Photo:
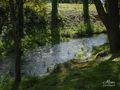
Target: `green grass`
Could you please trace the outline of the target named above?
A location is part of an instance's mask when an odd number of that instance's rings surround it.
[[[67,67],[65,63],[62,65],[60,65],[59,69],[58,69],[54,72],[49,75],[50,76],[39,78],[41,77],[26,77],[22,78],[22,81],[20,85],[20,89],[18,90],[119,90],[120,88],[120,71],[119,73],[120,65],[120,57],[115,59],[117,60],[116,61],[112,61],[108,60],[100,62],[93,61],[81,64],[76,62],[69,62],[69,64],[67,63],[68,66],[70,63],[70,67]],[[108,80],[113,81],[115,82],[115,86],[111,87],[103,86],[103,82],[106,82]],[[9,83],[10,84],[5,84],[7,85],[3,87],[5,88],[1,88],[0,90],[10,90],[10,85],[13,85]]]
[[[60,33],[62,37],[66,38],[66,34],[70,37],[68,38],[72,38],[74,36],[79,36],[75,34],[81,34],[79,35],[85,36],[87,33],[86,29],[87,29],[85,25],[84,26],[83,15],[83,5],[81,4],[61,4],[61,2],[58,6],[59,16],[60,22],[61,20],[60,27]],[[106,30],[98,15],[95,7],[94,4],[90,4],[89,7],[90,13],[90,17],[91,21],[90,23],[93,34],[105,32]],[[28,6],[39,15],[40,13],[39,11],[43,9],[42,6],[38,5],[40,4],[34,6],[34,4],[32,3],[27,3],[24,5],[25,7]],[[45,5],[43,6],[46,7],[46,14],[48,15],[44,15],[42,16],[46,16],[46,20],[47,20],[49,24],[50,22],[51,7],[51,3],[46,3],[41,5]],[[50,27],[50,25],[47,26]],[[89,27],[88,29],[90,29]]]
[[[21,82],[19,90],[119,90],[120,88],[120,56],[114,57],[114,59],[109,58],[110,56],[110,55],[103,57],[102,57],[98,59],[93,58],[95,57],[90,58],[93,60],[91,61],[80,63],[80,60],[73,60],[66,62],[62,64],[58,64],[54,70],[52,71],[50,75],[41,77],[23,77]],[[0,83],[0,90],[10,90],[10,89],[12,85],[13,79],[12,81],[8,79],[3,80],[5,81]],[[93,54],[97,53],[96,54],[105,49],[108,49],[108,45],[106,44],[99,47],[94,48]],[[103,86],[103,82],[105,82],[108,80],[115,82],[115,86],[111,87],[107,86]],[[102,58],[102,62],[101,60]]]
[[[58,10],[63,11],[71,10],[80,11],[82,12],[83,8],[83,5],[81,4],[67,4],[65,3],[61,4],[61,2],[58,6]],[[93,4],[89,4],[89,9],[92,11],[96,11],[95,6]],[[47,7],[50,11],[51,9],[51,4],[49,3],[47,3]]]
[[[79,60],[72,60],[62,64],[58,64],[53,72],[49,75],[45,77],[39,78],[41,77],[35,77],[31,78],[31,77],[23,79],[22,83],[21,84],[21,90],[40,90],[38,89],[47,90],[119,90],[120,88],[120,81],[119,83],[120,77],[120,71],[119,73],[120,65],[120,57],[117,57],[113,59],[107,58],[111,55],[109,55],[105,57],[102,57],[102,61],[98,61],[101,59],[94,59],[94,57],[90,58],[93,60],[91,61],[82,63],[81,64]],[[94,48],[93,52],[93,56],[94,55],[105,49],[108,49],[108,44],[106,44],[99,47]],[[107,87],[103,86],[103,82],[107,82],[105,81],[110,80],[116,82],[115,86],[113,87]]]
[[[119,73],[120,65],[120,58],[117,58],[117,62],[108,60],[107,61],[99,62],[93,61],[81,64],[79,64],[76,62],[69,62],[70,66],[71,67],[67,67],[66,64],[61,65],[57,71],[52,73],[48,76],[43,78],[36,77],[32,78],[23,79],[21,86],[21,90],[54,90],[87,90],[119,90],[120,88],[120,82],[118,82],[120,79],[120,71]],[[105,87],[103,86],[103,82],[107,82],[105,81],[110,80],[116,82],[116,86],[112,87]]]

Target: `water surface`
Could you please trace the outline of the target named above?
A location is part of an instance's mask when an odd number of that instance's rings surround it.
[[[90,57],[92,53],[92,50],[94,46],[99,46],[105,44],[107,41],[107,36],[104,34],[99,34],[101,35],[96,35],[92,37],[88,38],[84,38],[71,40],[67,42],[62,42],[51,47],[52,46],[46,46],[38,47],[32,50],[28,50],[23,57],[22,68],[22,74],[24,75],[35,76],[39,76],[43,75],[48,74],[48,68],[53,68],[56,64],[65,62],[78,57],[79,55],[81,59],[81,60],[85,60],[85,59]],[[12,56],[4,60],[0,63],[0,76],[5,74],[5,73],[9,74],[13,74],[14,69],[14,60]]]

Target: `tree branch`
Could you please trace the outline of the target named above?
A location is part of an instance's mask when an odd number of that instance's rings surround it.
[[[97,11],[99,15],[99,16],[103,22],[106,27],[106,25],[108,20],[107,17],[107,13],[106,13],[102,4],[100,0],[93,0],[96,7]]]

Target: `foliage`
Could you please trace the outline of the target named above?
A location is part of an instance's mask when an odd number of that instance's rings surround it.
[[[39,3],[36,1],[26,1],[24,5],[24,17],[25,21],[24,30],[24,34],[22,39],[22,43],[23,49],[32,48],[33,48],[39,45],[44,45],[49,44],[51,43],[51,39],[50,22],[51,19],[50,18],[51,5],[48,3],[39,2]],[[83,22],[82,11],[82,4],[59,4],[59,24],[60,28],[59,29],[61,41],[66,41],[70,39],[71,38],[77,38],[86,35],[86,28]],[[7,27],[6,31],[5,29],[2,31],[5,31],[6,40],[1,40],[1,54],[6,52],[2,52],[7,50],[12,51],[13,42],[12,40],[13,38],[11,26],[10,24],[7,24],[7,26],[3,26],[3,27]],[[91,25],[93,29],[93,33],[100,33],[104,31],[105,31],[105,29],[103,25],[99,19],[100,18],[96,17],[96,13],[94,5],[90,5],[90,9],[91,23],[92,21]],[[2,34],[4,34],[3,32]],[[5,46],[6,45],[8,46]]]

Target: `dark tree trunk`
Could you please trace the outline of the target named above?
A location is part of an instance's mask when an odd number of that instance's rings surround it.
[[[4,15],[4,10],[1,6],[0,9],[0,35],[2,32],[3,21]]]
[[[13,0],[9,0],[10,10],[10,15],[11,21],[13,28],[14,41],[15,49],[15,55],[16,53],[15,60],[15,82],[17,86],[20,82],[21,80],[21,40],[23,29],[23,20],[24,22],[23,15],[23,0],[16,0],[16,2]]]
[[[16,0],[17,2],[17,12],[18,10],[17,15],[17,19],[18,17],[17,22],[17,27],[16,25],[17,28],[15,36],[16,34],[15,38],[16,36],[15,40],[15,44],[16,58],[16,62],[15,66],[16,68],[15,67],[16,75],[15,80],[18,84],[21,80],[21,41],[23,29],[23,20],[24,22],[23,15],[23,0]]]
[[[84,22],[87,23],[89,20],[89,5],[87,4],[89,4],[88,0],[83,0],[83,12],[84,16],[83,14],[84,18]]]
[[[119,11],[118,4],[118,0],[108,0],[108,12],[107,10],[108,14],[109,21],[108,19],[109,23],[108,21],[108,27],[110,35],[111,49],[112,52],[120,51],[120,43],[119,39],[120,37],[119,22]]]
[[[58,13],[58,0],[52,0],[52,5],[51,18],[51,27],[52,41],[52,45],[53,45],[60,42],[60,37],[59,26]]]
[[[56,28],[58,25],[58,0],[52,0],[52,10],[51,15],[52,13],[51,20],[51,24],[52,28]]]
[[[75,0],[76,5],[78,2],[78,0]]]
[[[99,15],[101,19],[107,30],[109,42],[110,44],[110,49],[112,53],[115,53],[120,51],[120,43],[119,39],[120,37],[119,22],[119,11],[118,4],[118,0],[107,0],[107,10],[106,8],[107,12],[105,12],[105,11],[102,4],[100,0],[94,0],[95,5]]]
[[[90,36],[91,36],[93,32],[92,31],[90,20],[89,11],[89,0],[83,0],[83,12],[84,22],[86,29],[86,33]]]

